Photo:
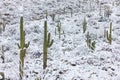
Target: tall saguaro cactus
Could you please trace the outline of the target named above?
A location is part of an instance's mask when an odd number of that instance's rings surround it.
[[[24,28],[23,24],[24,26],[23,21],[23,17],[21,17],[20,20],[20,46],[18,43],[18,46],[20,50],[20,63],[19,67],[20,75],[20,79],[22,79],[23,75],[23,70],[24,64],[24,60],[26,52],[26,48],[28,48],[30,43],[29,41],[26,45],[25,42],[25,33]]]
[[[109,42],[110,46],[112,43],[112,21],[110,24],[109,34],[108,31],[104,30],[104,37],[106,37]]]
[[[109,35],[107,30],[107,38],[110,44],[112,44],[112,21],[110,24],[110,28],[109,33]]]
[[[58,29],[59,37],[60,40],[61,36],[61,22],[59,21],[57,25]]]
[[[43,68],[44,70],[47,66],[47,58],[48,48],[52,46],[53,42],[53,39],[50,41],[51,34],[49,33],[47,33],[47,21],[45,21],[44,24],[44,37],[43,50]]]

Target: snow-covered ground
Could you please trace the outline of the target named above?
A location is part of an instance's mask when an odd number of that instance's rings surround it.
[[[2,58],[0,58],[0,72],[4,72],[6,80],[19,80],[19,49],[17,45],[19,42],[20,38],[19,26],[20,16],[24,16],[24,26],[26,34],[26,42],[30,41],[30,45],[27,51],[25,59],[24,72],[24,80],[120,80],[120,1],[118,0],[76,0],[33,0],[0,0],[0,20],[1,26],[5,21],[6,25],[5,30],[0,33],[0,57],[2,54],[2,44],[4,47],[5,59],[5,63],[2,63]],[[46,9],[48,12],[48,30],[51,34],[51,38],[54,39],[53,45],[49,48],[48,53],[48,62],[46,70],[42,70],[43,58],[43,39],[44,27],[43,29],[45,19],[45,15]],[[94,51],[91,52],[87,45],[86,40],[86,34],[88,30],[93,40],[96,42],[96,47]],[[112,22],[112,44],[111,46],[104,37],[104,27],[109,31],[110,22]],[[59,40],[59,34],[55,35],[55,29],[59,20],[60,20],[62,26],[61,37]],[[83,24],[84,18],[86,18],[87,24],[87,29],[85,33],[83,33]],[[108,9],[112,12],[108,19],[104,14]],[[55,13],[55,21],[52,21],[51,14]],[[71,7],[73,11],[73,15],[71,17]],[[66,9],[64,14],[64,8]],[[100,11],[100,6],[101,8],[101,14]],[[100,5],[101,2],[101,7]],[[63,33],[64,30],[64,35]]]

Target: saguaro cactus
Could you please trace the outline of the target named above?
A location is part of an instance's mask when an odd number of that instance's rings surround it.
[[[109,35],[107,30],[107,39],[111,45],[112,43],[112,21],[110,24],[110,28],[109,33]]]
[[[52,21],[55,21],[55,13],[54,13],[50,15],[52,19]]]
[[[110,24],[109,34],[107,29],[107,32],[105,29],[104,32],[104,37],[106,37],[109,42],[109,44],[112,44],[112,21]]]
[[[57,25],[58,29],[59,37],[60,40],[61,36],[61,22],[59,21]]]
[[[44,70],[47,66],[47,58],[48,48],[52,46],[53,42],[53,39],[50,41],[51,34],[49,33],[47,33],[47,21],[45,21],[44,24],[44,37],[43,50],[43,68]]]
[[[91,41],[91,38],[88,31],[86,36],[87,40],[86,38],[87,45],[88,47],[93,50],[95,49],[95,46],[96,42],[95,41]]]
[[[87,27],[87,23],[85,18],[84,17],[83,28],[83,33],[85,33]]]
[[[24,64],[24,60],[26,52],[26,48],[28,48],[30,43],[29,41],[26,45],[25,42],[25,33],[23,23],[23,17],[21,17],[20,20],[20,46],[18,43],[18,46],[20,50],[20,67],[19,65],[20,76],[21,80],[23,76],[23,70]]]

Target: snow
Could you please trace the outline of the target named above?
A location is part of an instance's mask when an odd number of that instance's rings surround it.
[[[102,14],[100,17],[99,12],[100,12],[99,5],[96,0],[90,0],[86,0],[87,2],[83,0],[81,0],[80,7],[80,9],[78,5],[79,5],[78,0],[72,0],[74,1],[68,0],[26,0],[1,0],[0,3],[0,24],[4,20],[6,21],[6,25],[5,30],[0,33],[0,57],[2,54],[2,44],[4,47],[5,59],[5,63],[2,63],[2,58],[0,58],[0,72],[4,72],[6,80],[10,79],[11,80],[19,80],[19,51],[20,51],[17,45],[18,44],[19,44],[20,37],[19,26],[20,16],[24,16],[24,23],[26,43],[30,40],[30,45],[27,50],[25,59],[24,72],[24,76],[23,80],[34,80],[38,78],[38,80],[120,80],[120,32],[119,34],[120,28],[119,29],[120,21],[120,6],[119,1],[111,0],[112,1],[106,0],[99,0],[102,4],[103,2],[102,9]],[[48,60],[47,67],[44,71],[42,68],[43,62],[43,39],[44,27],[43,29],[45,19],[48,21],[48,30],[51,34],[51,39],[55,39],[53,44],[48,50]],[[112,31],[113,41],[111,46],[106,39],[104,37],[104,28],[109,31],[109,27],[111,21],[112,23],[112,27],[113,27]],[[89,32],[92,38],[96,43],[96,46],[95,51],[91,51],[88,47],[86,41],[86,35],[89,30]],[[56,36],[55,34],[55,29],[59,20],[60,20],[62,26],[61,37],[59,40],[58,32]],[[109,18],[104,15],[104,7],[105,5],[109,6],[112,12]],[[83,29],[82,27],[84,19],[85,16],[87,23],[87,28],[86,33],[83,33]],[[52,21],[50,14],[55,13],[55,21]],[[49,15],[47,20],[45,18],[45,11],[47,10]],[[70,9],[71,7],[74,11],[72,17],[71,15]],[[63,12],[64,7],[68,9],[64,10],[68,13]],[[92,7],[90,7],[90,1],[91,1],[91,3]],[[0,80],[2,78],[1,74],[0,76]],[[63,31],[65,32],[63,35]]]

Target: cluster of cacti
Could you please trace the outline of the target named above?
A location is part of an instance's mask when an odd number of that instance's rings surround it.
[[[60,40],[61,37],[61,22],[59,21],[57,25],[59,37]]]
[[[110,24],[109,34],[108,32],[109,31],[104,29],[104,37],[107,38],[107,39],[111,45],[112,43],[112,21]]]
[[[85,33],[87,27],[87,23],[85,18],[84,17],[83,28],[83,33]]]
[[[91,40],[91,38],[89,34],[89,32],[88,31],[86,37],[87,39],[86,38],[87,45],[90,49],[95,50],[95,46],[96,42]]]
[[[5,80],[5,77],[4,72],[0,72],[0,74],[2,77],[2,79],[0,79],[1,80]]]
[[[43,68],[44,70],[47,66],[47,58],[48,48],[52,46],[53,42],[53,38],[52,40],[50,40],[51,34],[49,33],[47,33],[47,21],[45,21],[44,24],[44,37],[43,50]]]
[[[20,20],[20,46],[18,43],[18,46],[20,50],[20,67],[19,65],[20,76],[21,80],[23,76],[23,70],[24,64],[24,60],[26,52],[26,48],[28,48],[30,43],[29,41],[26,45],[25,42],[25,33],[23,23],[23,17],[21,17]]]
[[[5,59],[4,54],[4,46],[2,44],[2,56],[1,57],[3,61],[2,63],[6,62],[3,60]]]

